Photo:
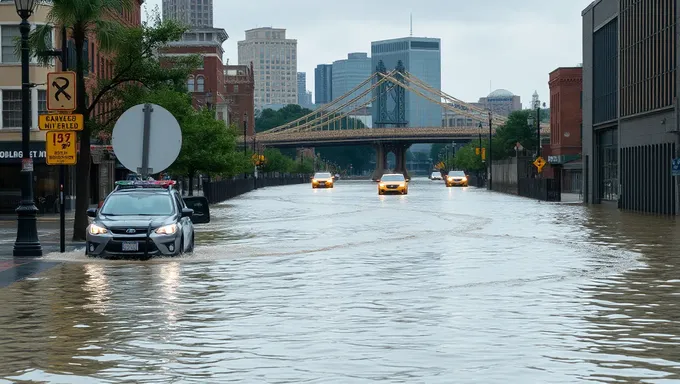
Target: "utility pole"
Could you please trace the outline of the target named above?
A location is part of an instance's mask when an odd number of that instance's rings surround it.
[[[493,191],[492,186],[492,113],[489,109],[488,113],[489,133],[489,143],[488,148],[489,146],[488,154],[487,159],[488,157],[487,177],[488,181],[488,189]]]

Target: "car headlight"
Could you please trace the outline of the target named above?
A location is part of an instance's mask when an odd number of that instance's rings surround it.
[[[92,235],[97,235],[104,234],[108,232],[108,230],[102,226],[97,225],[95,224],[91,224],[89,227],[89,233]]]
[[[160,234],[165,234],[170,235],[176,233],[178,228],[177,224],[171,224],[159,228],[155,230],[155,233]]]

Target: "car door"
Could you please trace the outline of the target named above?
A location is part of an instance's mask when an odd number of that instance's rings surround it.
[[[182,217],[181,214],[182,210],[187,207],[184,202],[176,191],[174,191],[173,194],[175,200],[178,207],[178,210],[180,214],[180,221],[182,229],[183,244],[185,248],[189,246],[191,240],[191,236],[193,233],[193,224],[189,217]]]
[[[182,198],[184,202],[188,208],[193,209],[194,212],[191,220],[193,224],[205,224],[210,223],[210,211],[208,199],[203,196],[187,196]]]

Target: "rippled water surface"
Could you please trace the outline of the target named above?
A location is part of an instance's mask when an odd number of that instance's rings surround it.
[[[605,207],[589,208],[578,205],[546,203],[469,188],[447,189],[439,182],[415,180],[407,196],[378,196],[371,182],[341,181],[333,190],[313,190],[307,185],[262,189],[213,208],[213,223],[196,237],[201,244],[193,256],[144,262],[89,260],[80,252],[48,255],[45,259],[63,264],[0,290],[0,382],[104,383],[125,381],[151,383],[190,382],[348,383],[353,382],[478,383],[673,382],[680,381],[680,311],[679,232],[674,220],[626,214]]]

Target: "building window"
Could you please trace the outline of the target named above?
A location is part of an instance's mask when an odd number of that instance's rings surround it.
[[[47,105],[47,103],[46,90],[38,90],[38,111],[39,115],[41,115],[48,114]]]
[[[193,77],[190,77],[187,82],[187,86],[188,92],[195,92],[195,81]]]
[[[197,92],[204,92],[205,80],[203,76],[198,76],[196,80],[197,80]]]
[[[2,90],[2,120],[4,128],[21,128],[22,125],[21,90]]]
[[[1,25],[1,48],[2,46],[1,58],[3,63],[20,63],[20,57],[15,53],[16,39],[20,39],[20,31],[19,26],[9,25]]]
[[[594,33],[593,38],[593,50],[595,53],[593,59],[593,123],[597,124],[617,119],[618,82],[618,23],[616,18]]]
[[[618,138],[617,129],[609,129],[598,133],[597,138],[597,156],[599,168],[599,195],[600,199],[610,201],[616,201],[618,198],[619,183],[618,176]]]
[[[239,92],[239,88],[238,84],[235,84],[233,87],[233,91],[234,93],[238,93]]]

